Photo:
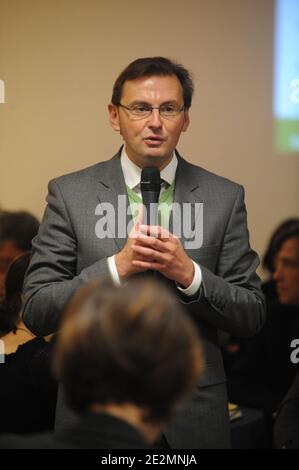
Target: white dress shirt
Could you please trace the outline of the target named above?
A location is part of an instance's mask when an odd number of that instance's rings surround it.
[[[122,150],[121,159],[121,165],[126,185],[133,190],[141,197],[141,190],[140,186],[141,176],[141,168],[134,164],[128,157],[125,150],[125,145]],[[178,289],[187,296],[192,296],[196,294],[201,286],[202,278],[202,274],[199,265],[192,260],[195,269],[194,276],[192,283],[185,289],[182,288],[176,283]],[[162,170],[160,175],[162,179],[170,185],[174,182],[178,161],[174,152],[173,157],[167,166]],[[108,268],[112,279],[116,285],[120,285],[121,283],[118,273],[115,261],[115,255],[107,258]],[[161,192],[165,191],[167,189],[162,187]]]

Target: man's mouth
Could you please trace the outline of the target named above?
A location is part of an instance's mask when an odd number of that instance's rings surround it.
[[[163,137],[155,136],[149,136],[143,139],[146,144],[150,146],[157,146],[161,145],[164,141],[165,139],[161,138]]]

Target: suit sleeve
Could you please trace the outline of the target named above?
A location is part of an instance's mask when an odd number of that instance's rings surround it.
[[[57,331],[61,313],[70,298],[82,284],[97,278],[101,275],[109,275],[106,258],[97,261],[77,274],[77,241],[63,197],[57,182],[53,180],[49,185],[47,201],[48,203],[38,235],[33,241],[31,262],[25,278],[24,289],[25,304],[24,309],[24,322],[35,334],[44,336]]]
[[[200,263],[202,274],[202,284],[199,294],[196,299],[189,302],[185,298],[185,303],[195,319],[200,319],[217,328],[222,329],[240,337],[248,337],[257,333],[261,328],[266,318],[264,297],[261,291],[260,279],[256,273],[259,262],[258,255],[250,248],[247,224],[247,215],[244,200],[244,187],[238,186],[237,192],[224,235],[215,274]]]

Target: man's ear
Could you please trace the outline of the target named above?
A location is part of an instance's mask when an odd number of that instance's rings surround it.
[[[188,129],[190,122],[189,111],[185,111],[184,114],[184,119],[182,128],[182,132],[188,131],[186,130]]]
[[[108,107],[109,116],[110,124],[113,129],[118,132],[120,132],[119,120],[118,109],[115,105],[111,104],[109,104]]]

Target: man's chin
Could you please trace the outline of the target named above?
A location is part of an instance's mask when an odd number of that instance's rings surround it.
[[[165,157],[165,156],[158,153],[152,152],[154,153],[149,152],[144,155],[144,158],[147,160],[155,160],[162,161],[168,158]]]
[[[161,162],[170,161],[172,157],[173,153],[173,151],[169,156],[169,153],[166,154],[166,153],[161,150],[163,149],[153,148],[152,149],[148,149],[143,153],[144,159],[149,160],[156,160]]]
[[[152,149],[146,148],[148,149],[140,149],[138,153],[136,150],[131,158],[130,154],[127,150],[128,157],[136,164],[140,167],[149,166],[159,166],[160,169],[165,167],[172,160],[173,152],[167,154],[161,149],[155,149],[157,148]]]

